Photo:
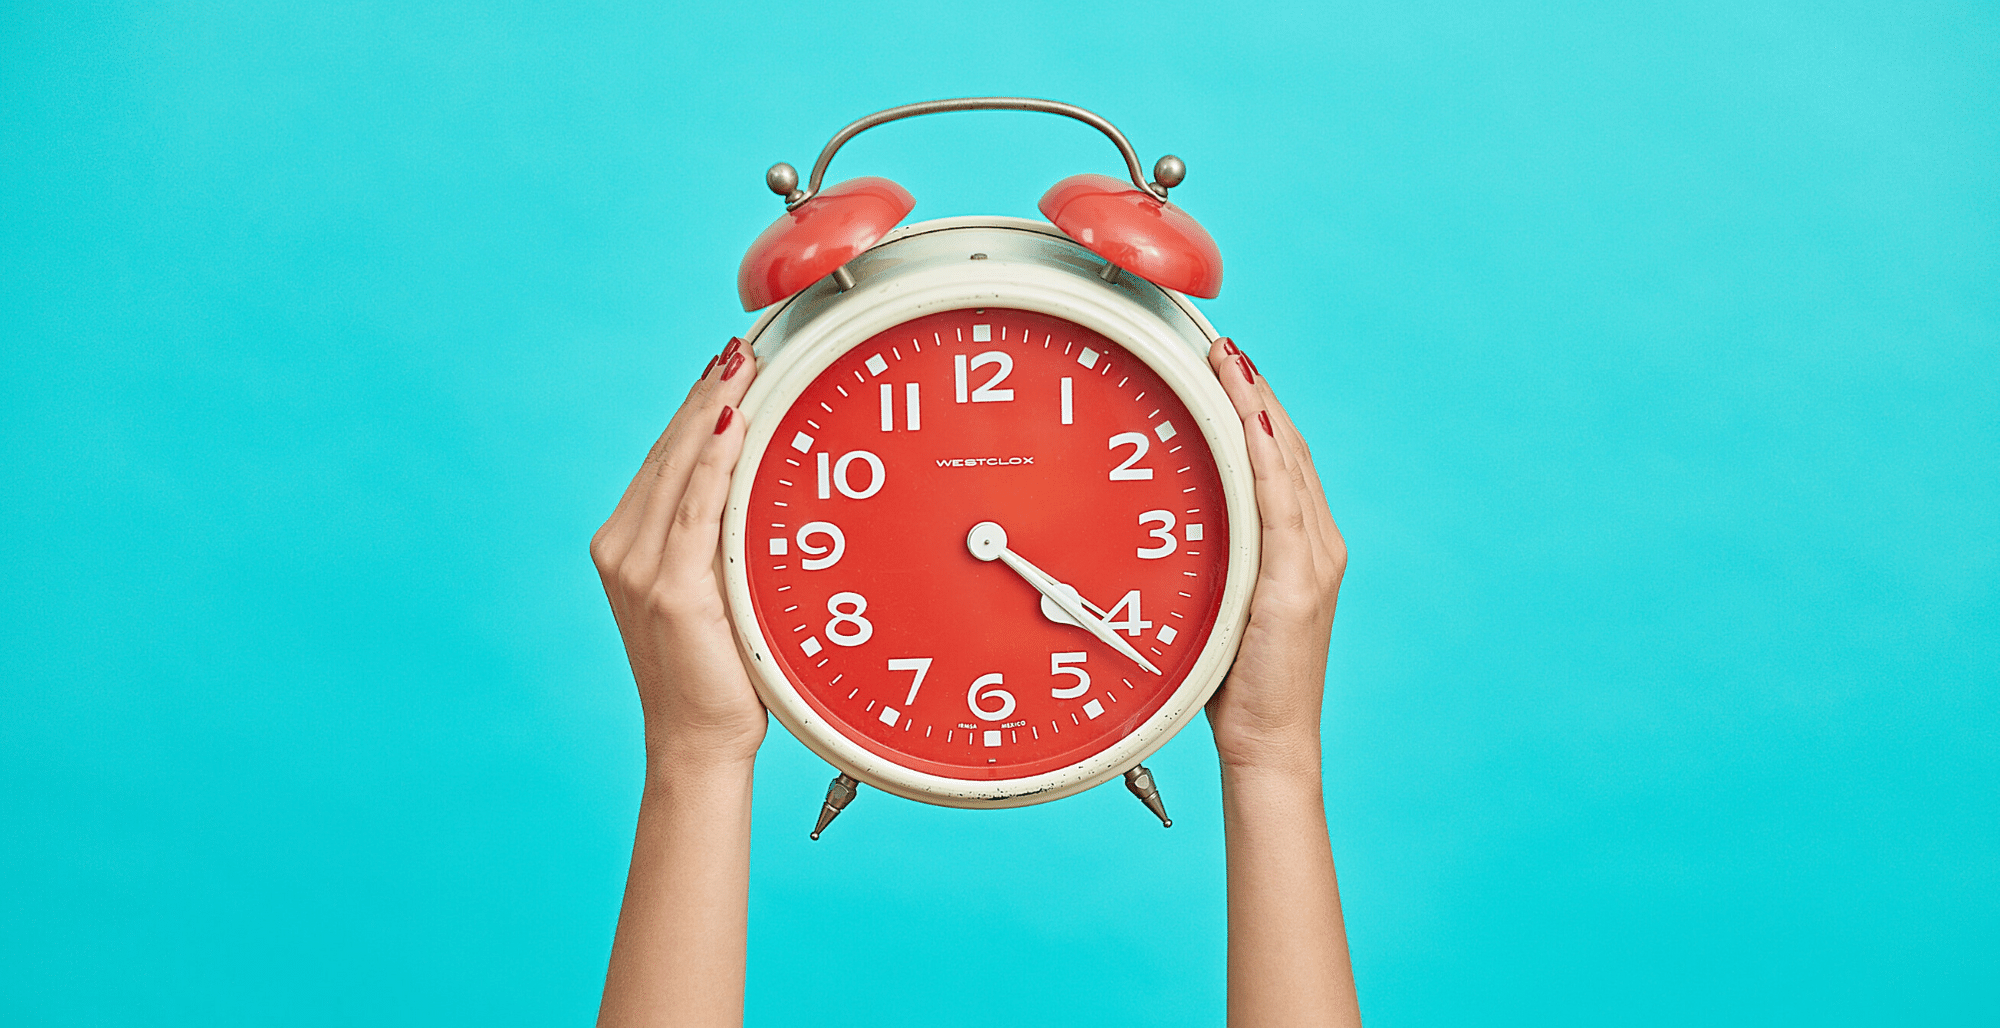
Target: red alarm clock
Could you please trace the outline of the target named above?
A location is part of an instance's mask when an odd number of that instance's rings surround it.
[[[787,212],[752,244],[737,279],[746,310],[768,309],[745,336],[761,368],[741,406],[750,426],[725,510],[723,548],[730,613],[762,700],[783,725],[839,771],[812,834],[815,839],[865,783],[911,799],[962,807],[1009,807],[1061,798],[1120,775],[1165,824],[1171,824],[1143,760],[1190,720],[1223,680],[1240,642],[1260,553],[1252,479],[1240,422],[1205,361],[1216,332],[1187,299],[1219,292],[1221,257],[1206,231],[1165,198],[1186,172],[1176,157],[1161,158],[1149,183],[1129,142],[1103,118],[1065,103],[1021,98],[970,98],[894,107],[846,126],[822,151],[803,190],[789,164],[773,166],[766,184],[786,198]],[[1098,128],[1121,150],[1131,182],[1084,174],[1057,183],[1039,203],[1049,222],[1003,217],[956,217],[895,228],[915,201],[888,179],[862,177],[821,189],[829,160],[858,131],[901,118],[948,111],[997,109],[1065,114]]]

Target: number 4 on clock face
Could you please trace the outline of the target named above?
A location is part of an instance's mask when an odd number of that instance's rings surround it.
[[[1087,611],[1105,623],[1107,627],[1125,632],[1131,636],[1138,636],[1155,623],[1141,618],[1142,603],[1140,589],[1128,590],[1107,612],[1082,596],[1077,597]],[[1077,624],[1051,601],[1044,597],[1041,606],[1042,612],[1048,620],[1061,624]],[[1118,615],[1122,610],[1127,614],[1122,620]]]

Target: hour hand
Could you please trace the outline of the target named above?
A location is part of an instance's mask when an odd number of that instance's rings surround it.
[[[974,526],[967,536],[968,549],[978,560],[987,561],[1000,560],[1056,605],[1062,612],[1101,641],[1155,675],[1162,675],[1161,670],[1120,637],[1109,626],[1086,610],[1079,594],[1009,549],[1004,528],[995,522],[987,521]]]

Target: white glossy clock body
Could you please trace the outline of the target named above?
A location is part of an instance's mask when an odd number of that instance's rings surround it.
[[[1114,284],[1099,276],[1104,262],[1045,222],[1007,217],[959,217],[907,225],[848,264],[857,285],[842,293],[827,279],[767,311],[744,337],[759,361],[759,375],[740,406],[749,426],[723,518],[724,575],[731,619],[760,697],[781,723],[820,757],[864,783],[912,799],[958,807],[1009,807],[1062,798],[1122,774],[1154,752],[1199,711],[1226,675],[1241,639],[1259,561],[1260,531],[1241,422],[1206,362],[1215,331],[1185,297],[1122,273]],[[1226,580],[1215,626],[1187,676],[1166,703],[1137,729],[1086,760],[1044,774],[990,781],[953,779],[914,770],[860,747],[824,721],[798,693],[774,659],[751,602],[745,557],[747,508],[752,482],[781,415],[808,385],[839,356],[877,333],[927,313],[978,307],[1029,309],[1064,318],[1116,340],[1161,376],[1193,415],[1218,467],[1230,529]],[[937,530],[962,534],[964,527],[937,526]]]

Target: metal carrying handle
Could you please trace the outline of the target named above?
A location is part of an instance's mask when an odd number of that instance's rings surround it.
[[[1094,113],[1073,105],[1044,99],[1008,97],[975,97],[936,100],[899,106],[871,114],[846,126],[830,140],[817,159],[805,189],[799,190],[797,171],[782,161],[767,171],[766,184],[774,193],[785,197],[787,211],[794,210],[819,194],[824,175],[836,151],[860,132],[889,122],[927,114],[985,110],[1012,110],[1055,114],[1069,117],[1094,127],[1110,139],[1122,155],[1132,182],[1149,195],[1164,202],[1170,189],[1185,179],[1185,164],[1172,154],[1162,157],[1154,167],[1154,182],[1147,183],[1135,150],[1113,124]]]

